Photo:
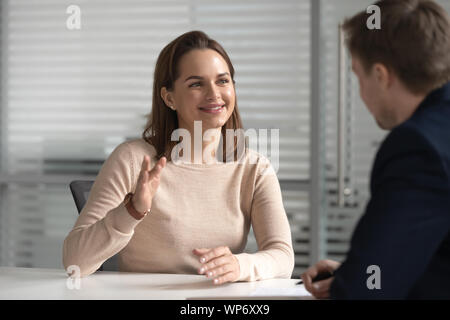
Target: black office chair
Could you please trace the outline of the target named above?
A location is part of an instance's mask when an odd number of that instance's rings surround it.
[[[90,191],[94,182],[89,180],[76,180],[71,182],[69,186],[77,208],[79,215],[83,208],[86,203],[89,196]],[[101,271],[118,271],[118,266],[117,255],[114,255],[103,263],[98,270]]]

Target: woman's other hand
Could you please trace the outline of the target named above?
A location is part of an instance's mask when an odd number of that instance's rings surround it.
[[[228,282],[234,282],[239,278],[240,272],[239,260],[230,251],[229,247],[222,246],[211,249],[209,248],[194,249],[193,252],[199,259],[202,264],[199,270],[198,269],[199,274],[205,274],[209,278],[214,278],[213,284],[219,285]]]

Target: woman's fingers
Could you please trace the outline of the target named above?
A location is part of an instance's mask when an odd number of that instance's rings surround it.
[[[210,248],[197,248],[192,251],[196,256],[201,256],[211,250]]]
[[[216,285],[219,285],[228,282],[232,282],[234,281],[236,277],[234,272],[229,272],[225,274],[215,279],[214,279],[213,283]]]
[[[216,277],[214,280],[214,284],[221,284],[223,283],[237,280],[239,276],[240,268],[239,263],[236,257],[230,251],[229,247],[222,246],[212,249],[207,248],[195,249],[194,248],[193,253],[199,257],[199,261],[203,264],[198,270],[199,274],[205,274],[208,278],[212,278]]]
[[[159,179],[161,171],[165,165],[161,159],[157,162],[157,163],[153,168],[153,169],[149,171],[148,175],[148,179],[147,182],[151,181],[155,179]]]
[[[231,252],[228,247],[220,246],[222,247],[217,247],[213,249],[208,251],[200,257],[200,262],[204,264],[207,263],[212,259],[216,257],[221,256],[225,254],[231,254]]]
[[[157,178],[159,178],[159,175],[164,167],[165,167],[166,163],[166,158],[164,157],[162,157],[157,163],[154,168],[150,171],[150,176],[152,176],[152,175]]]
[[[202,265],[199,271],[200,274],[204,274],[209,275],[209,271],[210,272],[214,269],[219,267],[222,266],[228,262],[229,262],[228,256],[221,256],[211,260],[207,263]]]
[[[159,177],[160,173],[165,166],[166,164],[166,158],[164,157],[161,158],[151,170],[150,156],[145,155],[143,161],[141,168],[140,177],[140,183],[143,184],[147,183],[153,180],[154,179],[159,179]]]
[[[165,167],[166,163],[166,158],[164,157],[161,158],[151,170],[151,160],[148,155],[144,155],[144,156],[135,191],[132,201],[133,201],[133,206],[138,210],[142,211],[148,210],[151,206],[153,197],[158,187],[159,187],[161,170]]]
[[[147,162],[148,161],[149,163],[148,156],[144,156],[144,157],[143,161],[141,165],[141,169],[139,174],[138,183],[142,184],[145,183],[146,174]]]
[[[203,272],[208,278],[220,276],[226,273],[235,271],[232,264],[233,261],[230,259],[221,259],[221,261],[216,263],[213,267],[207,267],[207,269]],[[220,258],[216,259],[217,260]]]

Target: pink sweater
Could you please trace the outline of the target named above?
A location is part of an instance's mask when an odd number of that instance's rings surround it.
[[[63,264],[66,269],[71,265],[79,265],[83,277],[96,271],[105,260],[118,253],[120,272],[183,273],[196,274],[201,262],[191,251],[195,248],[213,248],[219,246],[228,246],[240,263],[240,275],[238,281],[251,281],[272,278],[290,278],[294,267],[294,258],[290,228],[283,205],[279,182],[272,167],[262,155],[250,150],[242,163],[235,162],[210,164],[176,164],[168,161],[162,172],[159,188],[152,202],[151,212],[142,220],[136,220],[124,209],[123,200],[127,192],[134,192],[144,155],[150,155],[154,167],[156,149],[141,138],[119,144],[103,165],[91,190],[89,198],[73,228],[64,241],[63,250]],[[257,253],[244,253],[250,226],[252,226],[258,246]],[[257,157],[257,162],[248,160],[250,153]],[[260,174],[267,168],[273,174]]]

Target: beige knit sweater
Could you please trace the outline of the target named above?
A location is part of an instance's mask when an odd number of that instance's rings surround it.
[[[141,138],[121,143],[115,148],[103,165],[93,185],[88,199],[73,228],[64,241],[63,250],[63,264],[66,269],[71,265],[79,265],[82,277],[92,274],[109,258],[118,253],[119,261],[119,270],[127,272],[182,273],[196,274],[200,266],[198,259],[191,251],[195,248],[212,248],[227,245],[239,261],[240,273],[238,281],[251,281],[272,278],[290,278],[294,267],[294,258],[290,228],[283,205],[279,182],[272,167],[266,158],[251,150],[245,155],[245,161],[213,164],[183,164],[168,162],[162,172],[159,187],[152,202],[151,212],[142,220],[136,220],[124,209],[123,200],[127,192],[134,192],[144,155],[151,155],[152,168],[156,162],[155,148]],[[256,253],[243,253],[251,224],[259,247]],[[257,156],[258,162],[250,160],[250,155]]]

